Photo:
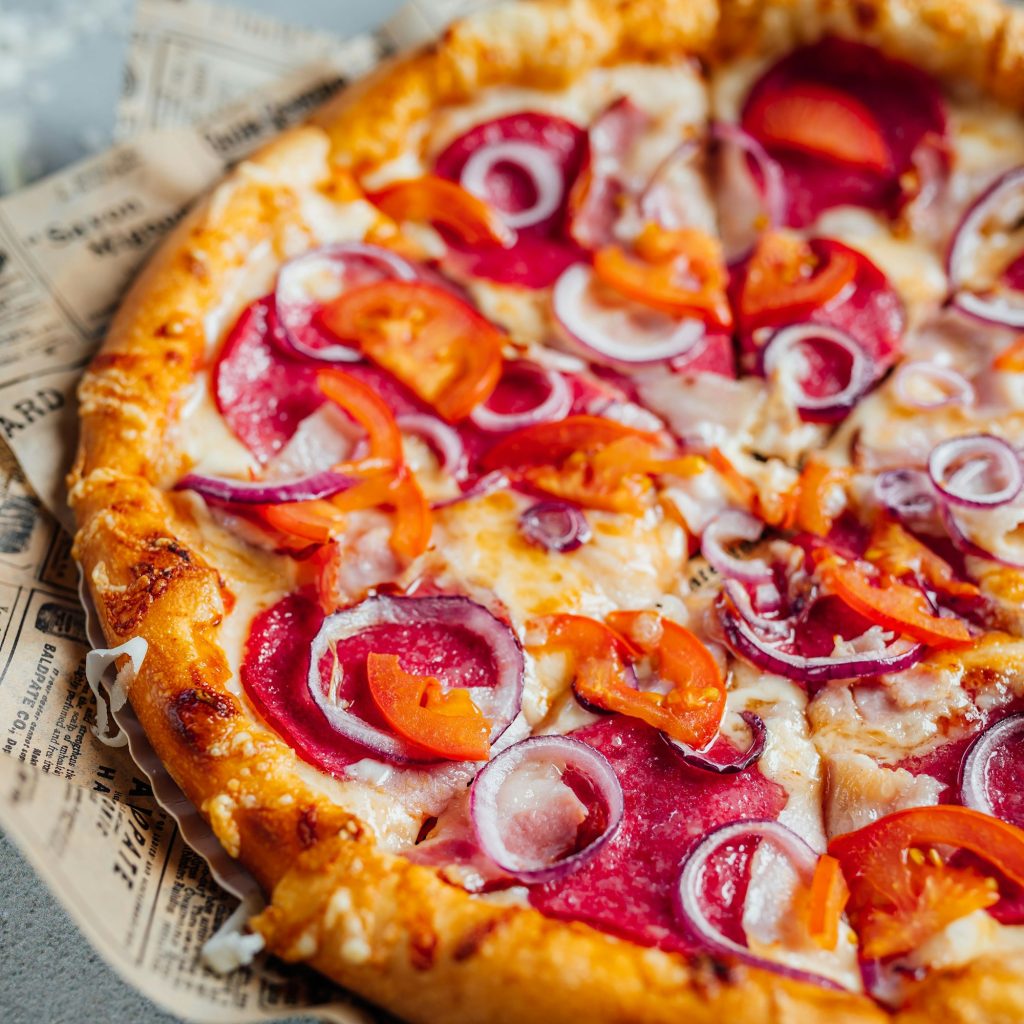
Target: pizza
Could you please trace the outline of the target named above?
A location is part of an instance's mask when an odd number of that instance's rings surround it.
[[[1024,483],[1024,121],[1024,18],[995,3],[954,0],[558,0],[526,1],[461,20],[434,46],[395,61],[233,170],[174,233],[131,289],[80,388],[81,447],[68,485],[78,528],[75,549],[110,644],[145,639],[146,659],[120,678],[155,751],[226,849],[257,877],[269,903],[251,924],[273,954],[311,966],[388,1010],[413,1021],[1024,1020]]]

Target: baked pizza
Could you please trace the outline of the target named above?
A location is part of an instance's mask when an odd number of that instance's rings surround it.
[[[149,654],[123,682],[154,749],[228,851],[255,874],[270,901],[251,926],[285,960],[300,961],[412,1021],[1022,1021],[1024,1008],[1024,469],[1024,17],[988,0],[557,0],[496,7],[454,25],[437,45],[396,61],[237,168],[184,222],[133,286],[80,388],[81,445],[70,483],[78,556],[110,644],[145,638]]]

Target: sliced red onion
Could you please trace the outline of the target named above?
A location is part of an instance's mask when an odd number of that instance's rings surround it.
[[[725,579],[722,588],[723,593],[743,619],[757,632],[769,638],[792,639],[795,624],[789,619],[769,618],[755,610],[751,596],[746,587],[736,579]],[[774,603],[777,608],[782,596],[775,590],[776,599]]]
[[[924,361],[913,361],[902,364],[894,374],[893,383],[896,398],[905,408],[926,410],[942,408],[955,404],[966,406],[972,405],[975,400],[975,389],[964,376],[951,368]],[[922,396],[919,391],[922,387],[936,393],[934,397]]]
[[[693,209],[694,185],[691,177],[695,173],[694,160],[702,151],[697,139],[687,139],[674,148],[656,168],[637,198],[638,210],[642,221],[652,221],[669,231],[686,227],[694,223]]]
[[[743,559],[730,554],[726,547],[739,541],[756,542],[764,531],[764,523],[748,513],[737,509],[728,509],[714,516],[705,527],[701,537],[701,552],[711,566],[724,576],[753,584],[771,581],[773,571],[763,559]]]
[[[874,493],[878,502],[902,521],[912,521],[930,518],[935,514],[937,503],[935,492],[927,473],[922,470],[906,468],[885,471],[875,478]]]
[[[396,424],[402,432],[413,434],[421,438],[431,447],[438,457],[441,470],[451,474],[456,481],[464,481],[468,473],[468,458],[460,435],[453,427],[436,417],[425,413],[411,413],[396,417]]]
[[[939,505],[940,516],[944,527],[955,548],[963,554],[971,557],[975,557],[995,562],[1006,567],[1024,570],[1024,559],[1011,558],[996,552],[980,544],[969,536],[968,532],[957,518],[953,507],[949,504],[943,503]]]
[[[208,499],[239,504],[275,504],[322,499],[329,497],[353,486],[360,481],[356,478],[329,470],[312,474],[289,481],[273,481],[269,480],[249,481],[195,474],[188,474],[175,484],[175,490],[192,490]]]
[[[834,679],[847,679],[876,676],[903,670],[918,662],[925,654],[924,645],[898,637],[879,650],[858,652],[835,656],[804,656],[781,649],[779,641],[764,637],[733,608],[725,601],[719,605],[720,619],[728,645],[736,654],[758,667],[801,683],[813,684]]]
[[[845,417],[872,383],[874,376],[872,361],[861,346],[850,334],[836,327],[812,322],[804,322],[783,327],[773,335],[763,352],[763,368],[766,376],[778,375],[801,415],[808,419],[830,421]],[[849,378],[845,386],[831,394],[816,396],[808,393],[802,379],[806,368],[800,351],[803,345],[824,342],[838,347],[848,355],[850,360]]]
[[[658,363],[685,355],[706,334],[703,322],[695,318],[677,319],[628,299],[612,295],[603,296],[593,270],[585,264],[575,264],[562,273],[555,285],[552,298],[554,314],[564,331],[583,348],[603,361],[633,365]]]
[[[537,144],[519,140],[504,140],[477,148],[463,166],[459,183],[468,191],[486,201],[490,202],[490,192],[487,179],[493,170],[501,165],[512,165],[531,181],[535,195],[532,206],[513,212],[497,211],[506,225],[514,229],[525,228],[550,218],[559,208],[563,199],[565,185],[561,166],[549,151]]]
[[[1024,485],[1024,476],[1018,455],[1008,442],[993,435],[979,434],[949,439],[936,445],[929,456],[928,471],[931,482],[947,501],[967,508],[991,508],[1006,504],[1015,499]]]
[[[511,485],[511,480],[506,472],[502,470],[494,470],[478,478],[468,488],[457,495],[431,503],[431,509],[436,510],[448,508],[465,502],[486,496]]]
[[[623,794],[618,778],[606,758],[587,743],[566,736],[550,735],[531,737],[513,745],[489,762],[474,779],[471,792],[471,815],[479,846],[498,866],[521,881],[531,883],[551,881],[572,873],[593,857],[618,828],[623,814]],[[600,807],[602,830],[583,848],[564,855],[574,842],[580,825],[594,811],[585,806],[565,776],[584,780]]]
[[[752,712],[742,711],[739,716],[746,722],[751,732],[751,741],[746,750],[735,752],[733,756],[726,761],[710,756],[710,747],[714,745],[714,741],[702,750],[698,750],[664,733],[661,734],[677,752],[685,763],[698,769],[718,774],[734,774],[747,769],[757,762],[763,754],[767,741],[767,728],[762,718]]]
[[[832,979],[796,968],[753,954],[749,948],[728,937],[709,920],[702,906],[705,872],[713,855],[725,845],[757,839],[769,842],[784,856],[805,887],[811,885],[819,856],[800,836],[778,822],[770,820],[736,821],[720,826],[707,835],[691,849],[684,859],[676,893],[675,909],[678,917],[712,952],[731,956],[754,966],[770,970],[782,976],[839,990],[843,987]]]
[[[518,525],[520,533],[530,542],[549,551],[560,552],[569,552],[577,549],[590,540],[592,533],[590,525],[583,510],[566,502],[555,500],[546,500],[531,506],[521,514]]]
[[[287,350],[302,357],[330,363],[359,361],[362,357],[360,351],[352,346],[343,344],[317,345],[322,336],[313,325],[314,316],[322,306],[347,289],[387,279],[411,281],[419,278],[419,272],[414,264],[388,249],[363,242],[349,242],[317,248],[288,261],[279,270],[275,290],[275,307],[280,330],[275,336]]]
[[[492,433],[504,433],[541,423],[551,422],[564,418],[572,408],[573,396],[569,383],[561,373],[527,360],[520,360],[507,363],[503,372],[507,375],[525,377],[530,383],[531,390],[536,390],[537,404],[529,408],[512,412],[497,412],[486,402],[476,406],[469,418],[479,429]]]
[[[952,294],[951,301],[961,311],[983,321],[1018,328],[1024,327],[1024,293],[995,282],[988,293],[972,290],[971,283],[975,260],[985,251],[987,238],[1016,231],[1024,215],[1024,165],[1008,171],[983,192],[968,209],[955,232],[947,257],[947,270]],[[993,219],[997,230],[993,230],[990,223]]]
[[[326,617],[311,646],[308,691],[336,732],[375,755],[398,764],[425,760],[422,751],[390,731],[365,721],[324,692],[320,671],[320,661],[335,645],[376,626],[395,625],[407,627],[412,634],[422,625],[438,622],[469,631],[490,650],[496,673],[493,687],[467,687],[466,691],[485,717],[493,723],[490,739],[493,745],[520,711],[524,672],[524,658],[521,645],[513,630],[476,602],[462,596],[446,596],[415,598],[377,595]]]
[[[719,188],[719,227],[727,260],[731,263],[743,258],[752,248],[760,234],[767,228],[777,227],[785,224],[787,201],[784,176],[781,166],[768,153],[760,142],[736,124],[716,121],[711,128],[711,136],[718,144],[719,165],[715,178]]]
[[[970,745],[962,763],[960,797],[962,805],[995,817],[999,817],[989,792],[988,771],[990,761],[1000,746],[1024,734],[1024,712],[1018,712],[1002,719],[983,731]]]

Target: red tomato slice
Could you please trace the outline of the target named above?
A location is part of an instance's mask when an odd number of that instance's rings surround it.
[[[802,320],[837,296],[855,280],[859,264],[853,254],[845,249],[831,249],[824,264],[806,241],[786,232],[769,232],[761,236],[748,265],[740,297],[740,317],[747,329],[765,326],[780,326]]]
[[[973,644],[973,638],[966,624],[961,619],[940,617],[932,613],[929,603],[920,589],[887,576],[877,574],[866,565],[842,560],[830,552],[816,557],[817,574],[826,587],[852,609],[882,627],[938,648],[956,647]]]
[[[728,278],[720,242],[698,229],[665,230],[652,223],[647,225],[636,240],[634,253],[629,253],[617,245],[604,246],[594,254],[594,272],[605,284],[631,299],[674,316],[698,316],[710,325],[728,329],[732,323],[732,316],[726,293]]]
[[[324,395],[343,409],[367,432],[369,444],[369,457],[358,464],[348,464],[338,467],[341,472],[347,469],[355,472],[372,469],[370,462],[380,463],[380,468],[390,468],[400,465],[403,457],[401,433],[389,407],[372,387],[355,377],[338,369],[324,369],[317,374],[317,383]]]
[[[331,501],[325,500],[283,503],[259,507],[259,514],[270,526],[282,533],[318,544],[327,544],[344,531],[346,519],[342,511]]]
[[[449,229],[463,242],[469,245],[493,245],[508,247],[515,242],[515,234],[486,202],[454,182],[437,176],[427,175],[422,177],[398,182],[376,192],[369,193],[367,198],[383,212],[397,222],[408,221],[432,222]]]
[[[838,941],[839,925],[843,910],[849,898],[849,890],[844,879],[839,861],[827,854],[821,856],[817,863],[807,899],[807,929],[812,941],[822,949],[834,950]]]
[[[846,912],[859,935],[862,954],[871,959],[906,953],[943,929],[946,925],[978,909],[993,905],[999,899],[998,882],[974,869],[949,866],[934,847],[957,847],[975,853],[1013,883],[1024,886],[1024,830],[982,813],[952,804],[900,810],[853,832],[832,839],[828,852],[839,860],[851,894]]]
[[[370,653],[367,658],[367,681],[373,701],[389,725],[396,733],[432,754],[450,760],[485,761],[489,758],[491,725],[464,689],[454,688],[446,691],[435,677],[411,675],[402,669],[397,655]]]
[[[759,96],[745,114],[744,122],[748,131],[767,146],[793,150],[862,170],[874,171],[883,174],[892,167],[892,156],[878,122],[867,107],[844,91],[821,84],[799,82],[791,85],[784,92]]]
[[[491,395],[501,376],[503,337],[490,323],[445,289],[421,282],[384,280],[345,292],[324,308],[321,321],[342,340],[357,343],[366,356],[395,376],[448,421],[454,422],[464,418]]]
[[[975,585],[967,581],[957,579],[951,565],[907,531],[896,520],[883,516],[878,519],[874,525],[865,558],[890,576],[898,578],[908,575],[919,576],[936,589],[946,594],[968,598],[977,598],[980,592]]]

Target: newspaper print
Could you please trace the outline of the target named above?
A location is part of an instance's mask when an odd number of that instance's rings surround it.
[[[127,284],[151,250],[227,167],[312,108],[391,49],[428,40],[452,17],[481,4],[465,0],[418,0],[373,37],[342,40],[192,0],[142,0],[118,122],[120,135],[146,131],[0,202],[0,749],[0,822],[105,959],[130,983],[172,1013],[209,1023],[270,1020],[309,1011],[318,1019],[353,1024],[384,1019],[312,972],[264,960],[222,976],[205,969],[201,947],[230,918],[238,897],[251,897],[256,885],[223,851],[154,756],[128,708],[114,716],[129,736],[129,746],[105,747],[93,734],[96,707],[83,670],[86,652],[103,641],[82,604],[71,548],[64,482],[75,440],[75,386]],[[246,96],[221,111],[219,103]]]

